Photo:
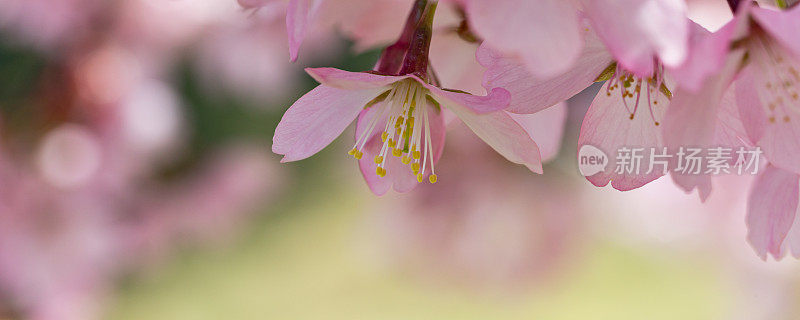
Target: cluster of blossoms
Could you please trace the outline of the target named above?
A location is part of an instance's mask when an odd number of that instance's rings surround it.
[[[226,81],[230,73],[221,63],[230,57],[204,53],[239,43],[255,43],[241,31],[246,16],[235,3],[225,0],[198,3],[178,2],[167,4],[145,0],[103,1],[95,0],[13,0],[0,2],[0,30],[4,55],[10,47],[42,60],[40,70],[24,70],[29,74],[10,76],[23,84],[33,78],[28,98],[8,102],[5,90],[0,115],[0,318],[41,319],[99,319],[118,278],[162,262],[177,245],[216,240],[234,230],[254,209],[277,191],[274,184],[280,179],[266,153],[250,143],[223,144],[190,160],[196,161],[166,178],[163,171],[188,160],[191,125],[184,116],[189,105],[170,81],[170,71],[188,46],[201,46],[198,60]],[[200,38],[210,28],[214,34],[238,32],[242,42],[216,37]],[[271,84],[272,78],[262,77],[253,84]]]
[[[373,71],[351,72],[328,68],[305,69],[320,85],[296,101],[286,112],[273,137],[273,151],[284,156],[283,162],[300,160],[315,154],[338,137],[356,117],[356,141],[352,151],[371,190],[380,195],[392,188],[405,193],[426,180],[432,184],[439,180],[434,168],[442,153],[446,125],[458,119],[491,147],[511,162],[522,164],[537,173],[542,173],[542,156],[527,118],[554,107],[597,82],[604,82],[583,120],[577,147],[592,146],[609,155],[626,148],[664,149],[673,154],[682,148],[712,149],[760,148],[767,162],[752,187],[748,209],[748,240],[760,256],[783,257],[788,250],[800,257],[800,227],[795,222],[800,194],[800,97],[800,36],[800,9],[788,1],[719,1],[730,18],[720,27],[701,27],[702,17],[691,16],[685,0],[461,0],[375,1],[369,4],[355,0],[290,0],[286,14],[291,58],[297,58],[306,30],[319,23],[338,23],[345,30],[350,30],[358,45],[375,45],[380,38],[388,43],[385,29],[352,27],[363,19],[340,20],[327,14],[327,6],[349,5],[374,9],[358,12],[364,16],[375,15],[378,9],[404,4],[409,10],[403,29],[395,29],[396,40],[384,50]],[[703,202],[710,195],[712,175],[673,170],[678,165],[671,160],[669,170],[631,171],[603,170],[586,178],[596,186],[612,185],[617,190],[637,189],[669,173],[677,186],[690,193],[696,188]],[[260,7],[275,1],[239,1],[249,7]],[[441,45],[448,34],[457,36],[463,43]],[[471,59],[460,59],[459,50],[467,52]],[[402,21],[396,17],[382,21]]]

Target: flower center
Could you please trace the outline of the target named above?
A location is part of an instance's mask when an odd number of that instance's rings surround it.
[[[754,60],[759,64],[762,90],[758,90],[760,99],[768,117],[769,123],[774,123],[778,121],[789,122],[792,113],[796,114],[800,113],[800,106],[797,86],[800,81],[800,74],[796,67],[800,65],[792,55],[784,51],[781,46],[777,44],[765,35],[757,37],[751,50]]]
[[[413,79],[406,79],[394,83],[387,96],[384,103],[373,105],[377,109],[373,112],[374,116],[369,120],[366,128],[356,140],[355,144],[349,153],[357,159],[362,159],[364,147],[373,135],[373,131],[385,120],[385,124],[381,136],[382,146],[373,161],[377,164],[376,173],[379,177],[383,177],[387,174],[386,163],[390,156],[398,157],[402,163],[409,166],[419,182],[422,182],[426,172],[431,171],[428,177],[429,183],[435,183],[438,179],[434,167],[434,156],[428,112],[427,89]]]
[[[629,119],[633,120],[639,110],[640,103],[646,103],[651,119],[655,126],[661,125],[657,118],[654,108],[659,105],[659,96],[663,94],[667,99],[671,99],[671,94],[664,84],[663,77],[663,66],[659,63],[653,76],[645,79],[636,76],[622,69],[618,65],[613,77],[611,77],[606,85],[606,95],[610,96],[618,91],[621,96],[624,105],[629,114]],[[642,94],[643,85],[646,88]]]

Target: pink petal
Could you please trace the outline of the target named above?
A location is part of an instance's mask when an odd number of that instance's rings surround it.
[[[333,141],[356,117],[366,104],[383,92],[384,88],[375,88],[356,91],[343,90],[320,85],[297,100],[286,112],[277,127],[274,135],[272,149],[274,153],[284,155],[282,162],[287,162],[305,159],[318,152]]]
[[[443,104],[463,106],[476,113],[483,114],[505,109],[508,107],[511,97],[509,92],[502,88],[495,88],[490,91],[488,95],[484,96],[474,95],[466,93],[443,90],[435,86],[423,82],[416,79],[421,83],[430,91],[433,98]]]
[[[478,49],[477,56],[479,62],[487,69],[484,75],[483,84],[486,89],[503,88],[511,93],[510,107],[506,111],[517,113],[534,113],[570,98],[592,84],[598,77],[613,61],[611,56],[593,33],[589,32],[585,38],[586,42],[581,55],[574,65],[569,69],[553,78],[545,79],[534,76],[519,60],[505,56],[483,45]]]
[[[663,132],[665,145],[674,155],[681,147],[688,148],[700,148],[704,150],[719,146],[714,144],[715,132],[720,124],[719,111],[721,107],[723,95],[727,92],[732,96],[734,92],[728,89],[741,60],[741,51],[729,59],[726,66],[719,74],[705,82],[704,86],[695,92],[679,88],[676,92],[663,121]],[[671,175],[674,181],[687,192],[698,189],[701,198],[704,202],[711,193],[711,183],[709,175],[687,174],[672,170]]]
[[[606,171],[600,172],[586,178],[594,185],[600,187],[605,186],[611,181],[613,188],[624,191],[634,189],[642,186],[662,176],[662,166],[655,166],[653,171],[648,174],[650,160],[650,149],[655,148],[657,153],[661,153],[663,145],[660,127],[655,125],[656,120],[663,119],[668,99],[658,91],[653,92],[653,99],[657,98],[658,104],[653,105],[653,115],[648,109],[645,89],[642,90],[642,99],[633,119],[629,119],[634,106],[635,99],[627,98],[630,111],[626,108],[618,89],[607,95],[608,81],[603,87],[593,101],[583,121],[578,142],[579,148],[585,145],[591,145],[603,151],[609,159],[610,165],[606,167]],[[642,157],[638,173],[634,169],[632,173],[616,173],[618,150],[624,147],[629,149],[642,148],[640,153]]]
[[[241,6],[246,9],[259,8],[265,6],[267,3],[275,1],[273,0],[237,0],[240,6]]]
[[[618,62],[627,70],[641,77],[646,77],[653,74],[653,58],[657,57],[665,66],[676,67],[686,59],[689,33],[688,22],[685,3],[681,0],[606,0],[604,1],[588,1],[586,7],[586,14],[591,20],[596,32],[604,41]]]
[[[301,46],[310,25],[314,19],[318,7],[322,0],[290,0],[287,8],[286,21],[287,30],[290,49],[290,58],[293,62],[297,60],[300,46]]]
[[[505,112],[501,111],[482,114],[476,114],[471,110],[459,104],[449,104],[443,103],[443,105],[455,113],[459,118],[463,122],[480,138],[490,146],[497,152],[513,163],[522,164],[529,168],[532,172],[542,173],[542,163],[539,149],[537,145],[526,131]]]
[[[793,118],[792,121],[786,122],[782,120],[778,119],[773,123],[768,123],[766,128],[764,137],[757,143],[762,148],[764,155],[771,163],[777,167],[795,172],[800,172],[800,125],[796,122],[800,121],[800,118]]]
[[[738,148],[739,147],[750,147],[755,146],[753,142],[749,140],[748,136],[741,119],[736,99],[736,93],[735,85],[731,84],[723,96],[717,118],[717,123],[714,136],[714,145]]]
[[[542,161],[546,162],[556,157],[560,149],[567,117],[567,106],[565,102],[556,104],[552,107],[533,114],[509,114],[519,125],[528,132],[533,141],[537,142],[540,150]]]
[[[739,110],[740,118],[747,133],[749,141],[757,142],[760,141],[764,134],[766,123],[766,116],[760,100],[759,94],[756,88],[756,73],[760,71],[754,66],[750,65],[741,71],[735,83],[735,87],[736,103]]]
[[[800,55],[800,32],[795,32],[800,29],[800,6],[796,6],[785,11],[777,11],[769,9],[754,7],[750,9],[751,15],[758,25],[766,31],[770,37],[777,40],[783,46],[789,49],[795,54]]]
[[[789,93],[797,92],[796,83],[788,88],[783,88],[783,79],[776,76],[790,66],[800,71],[800,63],[779,48],[773,47],[766,49],[749,51],[752,63],[755,68],[742,75],[743,84],[737,84],[740,94],[740,112],[745,119],[745,124],[752,126],[748,131],[752,138],[760,137],[760,139],[753,139],[774,166],[787,170],[800,173],[800,119],[796,112],[798,99],[790,96]],[[776,64],[772,54],[767,54],[765,51],[784,56],[784,64]],[[767,88],[770,86],[780,86],[782,90]],[[776,102],[777,99],[783,99],[783,104]],[[745,81],[751,81],[747,85]]]
[[[374,161],[374,157],[379,153],[383,143],[380,137],[385,124],[385,119],[380,119],[375,127],[380,129],[373,130],[363,150],[364,156],[359,161],[359,168],[368,186],[373,193],[379,196],[385,194],[392,186],[395,191],[402,193],[410,191],[416,187],[419,183],[409,166],[401,162],[400,158],[390,155],[386,159],[387,176],[379,177],[376,173],[377,165]],[[443,150],[445,138],[445,126],[441,113],[436,112],[429,108],[429,118],[434,155],[434,163],[438,162]],[[367,110],[363,110],[359,116],[356,128],[356,140],[363,135],[365,129],[372,120],[376,113],[383,105],[377,104]],[[429,175],[430,169],[426,169],[425,178]]]
[[[784,241],[780,252],[786,252],[787,247],[792,255],[796,258],[800,258],[800,214],[798,214],[798,211],[795,211],[794,220],[790,229]]]
[[[757,177],[748,200],[748,209],[746,221],[748,228],[747,239],[762,259],[766,259],[767,252],[775,258],[780,259],[783,255],[781,246],[793,223],[798,205],[798,197],[800,193],[800,177],[795,174],[769,166]]]
[[[676,81],[680,87],[689,91],[695,91],[700,90],[706,79],[718,73],[725,65],[732,37],[734,33],[735,23],[730,23],[717,32],[712,34],[698,25],[692,22],[690,25],[691,32],[689,42],[689,53],[685,62],[676,68],[671,68],[670,73]]]
[[[380,87],[384,87],[403,79],[408,78],[408,76],[387,76],[363,72],[353,72],[332,68],[306,68],[305,71],[313,78],[320,83],[330,87],[348,90],[370,89]]]
[[[337,20],[340,29],[351,39],[355,42],[356,50],[361,51],[381,45],[386,45],[397,39],[402,30],[412,2],[401,0],[351,0],[349,1],[338,1],[336,8],[330,8],[340,15]]]
[[[576,9],[570,1],[558,0],[540,0],[536,1],[522,0],[467,0],[466,5],[467,15],[474,30],[484,41],[486,45],[505,53],[518,56],[530,71],[541,77],[553,76],[566,71],[578,57],[582,45],[580,28]]]
[[[429,55],[431,65],[435,68],[438,77],[444,87],[453,88],[457,88],[475,94],[486,94],[486,91],[482,85],[481,80],[485,70],[476,59],[476,51],[480,45],[465,41],[456,33],[449,30],[441,30],[438,32],[434,32]]]

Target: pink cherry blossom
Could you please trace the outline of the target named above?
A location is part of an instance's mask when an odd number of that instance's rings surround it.
[[[538,112],[571,97],[601,78],[610,78],[597,95],[584,119],[578,143],[582,145],[592,145],[601,149],[608,155],[616,155],[616,151],[622,147],[648,147],[661,148],[663,144],[659,125],[671,97],[667,95],[664,67],[659,63],[655,63],[655,72],[646,79],[639,78],[622,68],[605,49],[593,32],[587,31],[585,37],[585,44],[581,58],[570,70],[549,80],[543,80],[532,75],[517,60],[494,52],[483,46],[479,51],[478,58],[487,69],[483,84],[488,88],[502,87],[508,89],[513,97],[509,111],[521,113]],[[609,171],[587,177],[596,186],[603,186],[611,182],[614,187],[621,190],[628,190],[639,187],[661,176],[661,172],[655,171],[648,174],[619,174]],[[645,154],[644,164],[650,156]]]
[[[412,9],[405,28],[397,42],[385,50],[374,72],[349,72],[331,68],[305,69],[320,85],[299,99],[287,111],[276,129],[273,139],[273,152],[284,155],[282,162],[301,160],[313,155],[332,142],[357,116],[356,141],[349,153],[359,160],[360,168],[373,192],[381,196],[393,186],[396,191],[403,192],[409,191],[426,178],[433,184],[438,180],[434,167],[440,156],[444,139],[445,113],[449,112],[466,124],[474,133],[511,162],[525,165],[534,172],[542,172],[539,148],[527,131],[502,110],[508,106],[510,97],[507,89],[494,88],[484,97],[453,90],[445,90],[431,83],[438,83],[428,61],[434,14],[438,3],[424,1]]]
[[[742,144],[759,146],[774,166],[793,171],[799,171],[793,150],[797,150],[798,132],[793,120],[793,101],[797,99],[795,71],[800,68],[795,57],[800,50],[797,46],[800,40],[783,31],[791,28],[799,12],[796,8],[784,12],[750,6],[749,2],[743,2],[733,20],[712,35],[698,35],[693,41],[697,44],[691,52],[686,64],[676,70],[680,88],[665,121],[666,138],[671,149],[686,145],[707,146],[720,143],[714,141],[714,128],[718,125],[721,112],[733,104],[736,116],[727,118],[740,124],[740,140]],[[677,184],[688,191],[698,188],[703,199],[711,192],[708,177],[693,177],[672,175]],[[723,99],[734,91],[734,99]]]
[[[336,138],[360,114],[360,124],[355,145],[349,153],[362,161],[362,172],[368,161],[375,165],[375,175],[383,177],[389,172],[399,175],[387,177],[386,181],[394,179],[395,188],[402,192],[407,191],[428,175],[431,182],[436,182],[435,166],[444,140],[442,112],[451,111],[477,135],[510,161],[525,165],[534,172],[541,172],[541,164],[538,147],[523,128],[501,110],[508,106],[509,94],[505,89],[494,89],[485,97],[444,90],[428,83],[414,75],[388,76],[366,73],[358,73],[329,68],[306,69],[321,85],[302,97],[288,109],[277,128],[273,140],[273,152],[284,155],[282,162],[302,160],[318,152]],[[388,189],[381,181],[368,178],[372,190],[377,194],[385,193]],[[408,170],[397,169],[402,165],[409,165]]]

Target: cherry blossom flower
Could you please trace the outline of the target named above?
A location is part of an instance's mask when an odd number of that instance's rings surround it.
[[[759,146],[774,166],[797,172],[799,168],[793,152],[797,146],[797,130],[792,119],[797,92],[794,88],[799,78],[795,75],[800,66],[794,57],[800,50],[797,46],[800,41],[784,32],[800,12],[796,8],[785,11],[754,7],[748,2],[742,2],[733,20],[712,35],[696,39],[698,44],[685,66],[678,71],[683,90],[668,113],[665,122],[666,140],[671,148],[686,145],[708,146],[716,143],[713,139],[713,130],[722,110],[729,105],[736,105],[735,118],[741,119],[739,138],[743,144]],[[702,176],[684,176],[672,174],[674,181],[688,192],[697,187],[703,200],[711,191],[709,178]],[[736,98],[725,101],[724,96],[731,95],[732,90]]]
[[[607,80],[590,107],[584,119],[578,146],[589,145],[599,148],[611,159],[612,167],[586,178],[597,186],[604,186],[610,182],[613,187],[620,190],[635,189],[665,174],[663,170],[644,168],[631,172],[616,170],[614,160],[621,147],[643,149],[641,163],[649,163],[651,149],[662,153],[663,148],[671,145],[665,143],[665,133],[682,133],[682,129],[664,129],[663,125],[673,104],[695,106],[704,99],[715,99],[718,104],[727,86],[721,83],[716,90],[707,89],[699,91],[705,95],[692,96],[704,79],[718,69],[718,63],[703,63],[703,59],[721,51],[719,43],[724,43],[724,39],[709,43],[701,40],[711,37],[705,29],[688,21],[681,10],[671,13],[679,16],[688,25],[690,33],[686,45],[679,39],[666,40],[662,43],[627,44],[623,41],[613,42],[625,36],[620,31],[634,28],[600,23],[611,18],[602,8],[596,8],[601,13],[592,13],[591,7],[587,15],[594,18],[584,33],[585,44],[581,57],[570,70],[551,79],[537,78],[522,67],[518,60],[495,52],[483,45],[479,50],[478,58],[487,69],[484,79],[485,88],[507,88],[513,95],[509,111],[519,113],[531,113],[540,111],[581,91],[596,81]],[[728,117],[713,112],[708,127],[709,145],[714,142],[715,132],[731,134],[743,131],[724,130],[737,127],[738,116]],[[739,145],[735,139],[728,139],[725,145]],[[668,56],[669,65],[660,60],[661,55]],[[666,27],[652,32],[666,33]],[[673,99],[673,90],[680,94]],[[652,35],[640,35],[651,40]],[[628,69],[622,62],[633,67]],[[677,54],[680,50],[690,52]],[[675,78],[682,78],[677,84]],[[649,65],[638,61],[648,61]]]
[[[615,155],[617,150],[623,146],[631,147],[662,147],[659,125],[671,97],[666,87],[664,67],[660,63],[655,64],[655,73],[646,78],[639,78],[616,63],[593,32],[588,31],[585,36],[586,43],[580,59],[570,70],[550,80],[538,79],[530,74],[522,65],[513,59],[497,54],[482,46],[478,54],[479,61],[487,68],[483,84],[488,88],[507,88],[511,93],[512,99],[509,111],[519,113],[535,113],[547,108],[576,94],[598,80],[608,80],[596,97],[584,119],[579,140],[579,146],[588,144],[599,148],[609,155]],[[627,174],[617,174],[612,171],[598,173],[586,178],[597,186],[603,186],[611,182],[614,187],[621,190],[629,190],[640,186],[660,176],[659,172],[635,175]]]
[[[359,160],[361,170],[374,194],[384,194],[392,185],[399,192],[409,191],[426,178],[432,183],[436,182],[435,164],[440,157],[444,139],[444,112],[452,112],[482,139],[510,161],[525,165],[534,172],[542,172],[538,147],[526,131],[506,113],[501,111],[508,106],[509,94],[505,89],[493,89],[487,96],[477,96],[453,90],[445,90],[431,83],[427,58],[430,44],[433,14],[437,3],[428,3],[422,16],[423,22],[416,24],[411,17],[409,22],[418,27],[412,32],[404,32],[396,46],[387,48],[375,72],[360,73],[328,68],[306,69],[321,85],[302,97],[287,110],[277,128],[273,140],[273,152],[284,155],[283,162],[305,159],[321,150],[340,134],[357,117],[356,141],[349,153]],[[407,51],[404,55],[397,55],[396,49]],[[396,59],[403,56],[402,64]]]

